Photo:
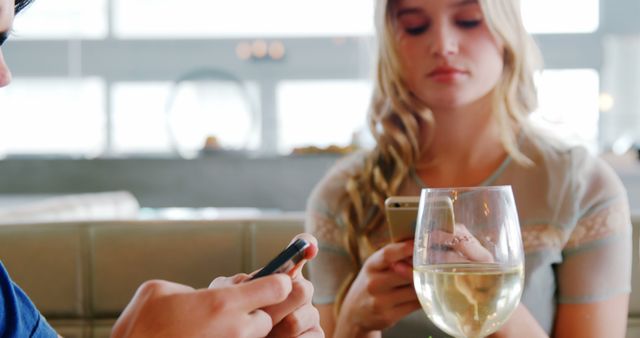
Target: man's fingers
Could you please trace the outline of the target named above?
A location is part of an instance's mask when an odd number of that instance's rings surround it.
[[[315,327],[310,330],[305,332],[298,337],[296,338],[324,338],[325,336],[323,330],[318,326],[319,327]]]
[[[246,330],[245,336],[252,337],[266,337],[273,328],[272,320],[270,316],[265,312],[261,310],[256,310],[249,314],[249,325],[245,325],[241,330]]]
[[[238,284],[250,278],[250,275],[241,273],[243,274],[237,274],[231,277],[218,277],[216,278],[210,283],[209,288],[214,288],[225,287],[233,285]]]
[[[292,285],[292,289],[286,300],[280,303],[264,308],[265,311],[272,317],[274,325],[276,325],[289,314],[305,304],[310,304],[313,293],[313,285],[307,280],[303,278],[295,280]]]
[[[313,236],[307,233],[302,233],[297,235],[294,238],[290,243],[290,244],[294,242],[295,240],[299,239],[303,239],[309,243],[310,245],[305,251],[305,259],[307,260],[311,260],[317,255],[318,249],[317,239]]]
[[[269,335],[270,338],[277,338],[281,337],[285,338],[292,337],[298,337],[315,327],[316,323],[319,323],[319,314],[316,308],[309,304],[301,307],[286,316],[280,323],[276,324]]]
[[[293,278],[299,276],[302,269],[307,260],[311,260],[317,255],[318,251],[318,246],[317,241],[315,237],[311,235],[306,233],[302,233],[295,236],[290,243],[291,245],[295,240],[299,239],[303,239],[310,244],[305,250],[304,255],[304,259],[298,263],[296,265],[288,274]]]
[[[289,276],[282,274],[276,274],[232,286],[228,288],[240,294],[237,298],[238,305],[249,310],[253,310],[266,307],[283,302],[292,290],[292,282]]]
[[[182,293],[194,291],[194,289],[188,286],[172,282],[161,280],[150,280],[145,282],[138,288],[134,297],[148,297],[152,296],[155,297],[179,293]]]

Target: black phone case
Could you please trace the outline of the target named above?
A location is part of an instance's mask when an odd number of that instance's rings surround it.
[[[302,239],[298,239],[279,254],[263,268],[254,275],[251,279],[252,280],[275,273],[285,273],[289,271],[299,262],[304,258],[304,251],[309,246],[308,242]]]

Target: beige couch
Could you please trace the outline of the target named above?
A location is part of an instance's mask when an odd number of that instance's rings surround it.
[[[276,218],[244,219],[205,221],[137,221],[4,225],[0,226],[0,256],[15,281],[23,288],[54,327],[65,337],[108,337],[112,324],[140,284],[149,279],[160,278],[187,284],[196,287],[206,287],[214,277],[255,270],[287,244],[290,238],[302,230],[302,215],[286,216]]]
[[[18,284],[22,286],[55,328],[65,337],[108,337],[111,326],[138,286],[145,280],[156,278],[166,279],[199,287],[206,287],[214,276],[232,275],[238,272],[255,270],[286,245],[292,236],[302,231],[303,218],[299,213],[282,216],[208,221],[121,221],[107,222],[4,225],[0,227],[0,257]],[[631,304],[628,337],[640,337],[640,292],[634,290]],[[640,288],[637,236],[640,223],[639,218],[634,224],[634,288]]]

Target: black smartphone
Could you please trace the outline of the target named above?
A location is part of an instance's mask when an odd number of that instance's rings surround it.
[[[279,254],[264,267],[248,280],[252,280],[276,273],[287,273],[293,269],[296,265],[298,263],[304,259],[305,255],[305,251],[310,245],[305,239],[297,239]]]

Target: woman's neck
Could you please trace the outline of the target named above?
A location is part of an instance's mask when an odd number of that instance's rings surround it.
[[[473,186],[482,183],[497,169],[508,155],[501,142],[500,129],[496,119],[492,115],[489,104],[478,103],[464,108],[433,111],[436,124],[430,144],[422,158],[416,165],[416,172],[428,186]],[[423,142],[427,142],[426,138]]]

